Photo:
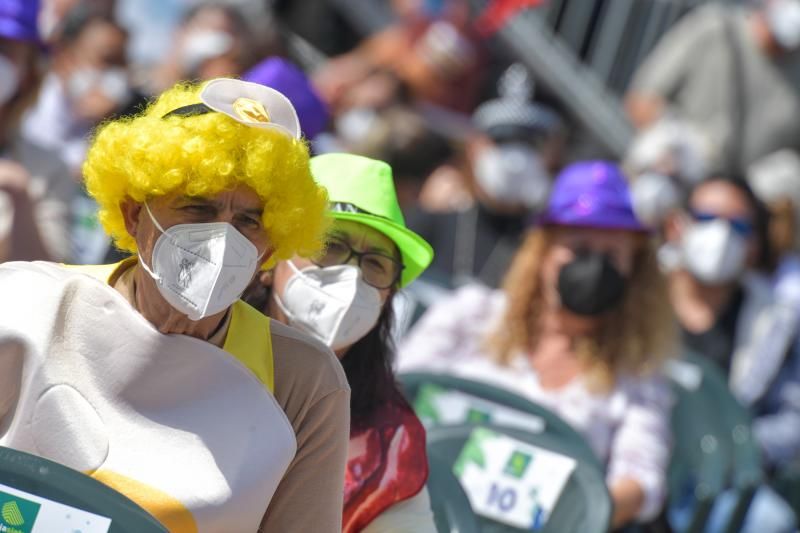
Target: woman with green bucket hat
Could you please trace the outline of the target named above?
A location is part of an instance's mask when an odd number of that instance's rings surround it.
[[[252,292],[249,302],[270,316],[304,331],[330,347],[341,360],[351,388],[351,437],[345,485],[343,529],[345,533],[357,532],[404,531],[424,533],[436,531],[425,486],[428,476],[424,429],[396,387],[392,367],[394,348],[391,335],[393,318],[392,299],[397,290],[413,281],[432,261],[433,251],[426,241],[406,227],[396,196],[391,169],[387,163],[352,154],[325,154],[311,159],[312,172],[317,182],[327,188],[333,221],[326,252],[313,260],[297,258],[283,262],[261,276],[261,286]]]

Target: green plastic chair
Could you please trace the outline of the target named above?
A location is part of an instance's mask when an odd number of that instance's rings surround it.
[[[774,478],[771,482],[771,485],[777,493],[781,495],[794,511],[796,515],[800,516],[800,460],[797,460],[782,468],[780,472],[776,472]]]
[[[730,485],[737,493],[737,504],[724,531],[728,533],[739,533],[757,488],[763,483],[765,479],[760,448],[752,433],[752,418],[748,410],[734,397],[722,372],[709,359],[688,352],[684,357],[685,361],[702,369],[705,386],[700,388],[709,403],[715,401],[721,412],[724,425],[724,435],[729,441],[731,450]]]
[[[429,456],[429,477],[427,485],[436,526],[439,533],[481,533],[477,518],[473,513],[468,498],[448,463],[434,456]]]
[[[674,472],[670,472],[676,479],[687,472],[682,471],[689,465],[691,469],[702,468],[695,494],[698,500],[697,522],[693,522],[689,531],[701,531],[716,496],[723,490],[729,487],[737,492],[735,508],[724,528],[726,533],[734,533],[740,530],[756,490],[764,479],[760,451],[751,431],[751,419],[749,413],[733,396],[722,373],[708,360],[695,354],[687,353],[682,360],[669,366],[678,402],[673,413],[673,433],[676,437],[676,450],[673,458]],[[687,369],[695,374],[687,383],[686,374]],[[678,491],[677,483],[670,488]]]
[[[75,508],[111,519],[110,533],[168,533],[168,530],[147,512],[125,496],[92,478],[62,465],[37,456],[0,446],[0,484]]]
[[[431,427],[428,432],[428,453],[430,457],[444,462],[452,468],[473,431],[477,427],[483,427],[538,447],[575,459],[577,464],[547,522],[540,531],[544,533],[559,532],[604,533],[608,530],[612,513],[611,501],[605,484],[603,472],[595,462],[586,462],[581,459],[582,450],[571,442],[563,440],[558,435],[551,433],[532,433],[513,428],[478,423],[461,425]],[[522,530],[478,516],[481,533],[510,533]]]
[[[695,501],[690,521],[683,533],[703,533],[714,502],[726,485],[727,467],[730,455],[729,451],[719,439],[719,431],[714,431],[710,428],[718,414],[696,391],[681,390],[676,386],[676,402],[673,408],[671,423],[674,445],[668,475],[670,505],[678,505],[683,503],[680,499],[690,490]]]
[[[476,416],[460,420],[454,423],[468,423],[508,425],[495,419],[494,416],[498,409],[511,410],[522,414],[531,420],[530,427],[518,428],[531,433],[543,433],[556,436],[560,441],[568,443],[574,454],[584,462],[591,464],[602,471],[602,466],[591,448],[583,437],[555,413],[544,407],[503,389],[484,383],[439,373],[415,372],[400,374],[398,378],[405,395],[419,416],[429,428],[438,424],[435,419],[423,409],[424,402],[417,401],[428,391],[457,391],[475,399],[480,406]]]

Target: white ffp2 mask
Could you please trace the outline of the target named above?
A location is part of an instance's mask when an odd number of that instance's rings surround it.
[[[173,307],[195,321],[224,311],[238,299],[251,281],[256,271],[260,258],[256,247],[229,223],[223,222],[174,225],[165,231],[152,214],[146,203],[146,209],[152,221],[161,233],[153,249],[150,268],[139,255],[139,262],[155,281],[161,295]]]
[[[382,307],[379,291],[362,280],[361,270],[351,265],[343,265],[321,268],[317,266],[310,266],[300,270],[289,260],[288,265],[295,271],[288,281],[281,296],[274,291],[275,301],[286,316],[290,324],[315,337],[334,350],[345,348],[355,343],[367,334],[377,323]]]
[[[656,173],[643,173],[631,185],[630,192],[634,210],[640,221],[649,227],[658,227],[664,220],[668,213],[680,204],[680,193],[673,179],[668,176]]]
[[[682,260],[684,265],[690,273],[703,283],[710,285],[716,285],[728,283],[737,279],[745,270],[747,255],[747,242],[745,238],[735,232],[729,222],[723,219],[717,219],[712,221],[700,222],[695,222],[687,229],[682,241],[683,255]]]
[[[532,209],[540,207],[546,202],[550,188],[550,178],[537,152],[523,143],[507,143],[484,149],[477,157],[474,170],[477,183],[491,198],[504,203],[519,204]]]

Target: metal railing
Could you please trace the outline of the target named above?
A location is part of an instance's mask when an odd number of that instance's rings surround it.
[[[604,85],[617,94],[622,94],[626,89],[636,69],[662,36],[679,18],[692,9],[711,2],[734,4],[742,4],[742,0],[549,0],[540,8],[540,14],[554,33],[599,79]]]
[[[614,156],[621,157],[625,152],[634,133],[623,110],[622,99],[637,68],[667,30],[689,10],[711,2],[740,4],[747,0],[546,0],[543,5],[522,12],[507,23],[497,34],[498,39],[510,53],[510,59],[521,62],[530,69],[537,83],[545,87],[556,96],[576,121],[586,129],[600,146]],[[387,24],[387,0],[332,0],[355,25],[365,32],[376,31]],[[489,0],[471,0],[476,14],[484,9]]]

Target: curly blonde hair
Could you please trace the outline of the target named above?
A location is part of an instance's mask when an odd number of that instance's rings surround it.
[[[574,339],[578,356],[587,370],[588,383],[594,388],[607,391],[614,386],[617,377],[621,375],[645,375],[658,369],[667,357],[674,355],[676,334],[675,322],[669,303],[665,280],[659,270],[653,244],[642,237],[634,256],[634,266],[628,282],[624,299],[620,306],[603,317],[599,326],[591,335]],[[508,302],[502,326],[490,336],[488,348],[499,364],[508,365],[515,353],[529,351],[538,344],[539,320],[545,307],[541,274],[542,262],[550,247],[555,229],[550,226],[533,230],[528,234],[513,261],[503,286]]]
[[[273,130],[250,127],[218,112],[188,117],[162,117],[174,109],[198,102],[202,85],[179,84],[165,92],[141,113],[104,124],[95,135],[83,168],[87,190],[99,205],[99,220],[118,248],[137,253],[136,242],[126,229],[120,204],[128,197],[140,203],[150,198],[177,192],[193,196],[211,196],[243,184],[253,189],[264,202],[262,222],[275,250],[266,268],[278,261],[295,255],[313,256],[321,250],[329,223],[327,213],[327,192],[315,182],[310,172],[308,148],[305,143]]]

